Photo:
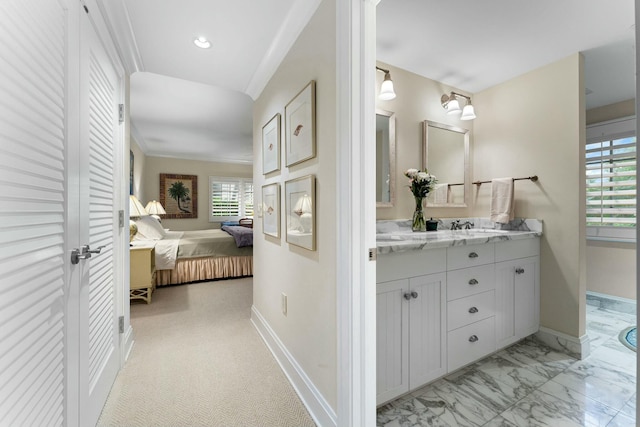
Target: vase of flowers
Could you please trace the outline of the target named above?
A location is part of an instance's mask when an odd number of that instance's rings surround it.
[[[426,224],[423,211],[423,203],[424,199],[433,189],[437,181],[436,177],[428,173],[426,169],[423,171],[416,169],[408,169],[404,175],[410,179],[410,183],[409,187],[414,197],[416,205],[415,210],[413,215],[412,228],[413,231],[426,231]]]

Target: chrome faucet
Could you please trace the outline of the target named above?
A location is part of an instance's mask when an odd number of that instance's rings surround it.
[[[461,230],[460,220],[456,220],[451,222],[451,226],[450,230]]]
[[[464,228],[464,229],[468,230],[472,228],[474,225],[474,223],[467,221],[463,224]]]

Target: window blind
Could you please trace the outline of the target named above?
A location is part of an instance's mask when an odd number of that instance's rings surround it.
[[[590,137],[588,137],[585,153],[586,169],[586,202],[587,226],[635,227],[636,221],[636,150],[635,119],[632,125],[628,121],[611,123],[592,128]]]
[[[240,178],[218,177],[209,177],[210,185],[210,222],[217,222],[231,220],[237,220],[242,217],[253,216],[253,183],[249,180]]]

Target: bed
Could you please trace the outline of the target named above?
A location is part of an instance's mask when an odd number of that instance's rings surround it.
[[[135,222],[140,230],[132,242],[132,246],[153,244],[155,248],[156,275],[155,282],[156,286],[165,286],[207,280],[252,276],[253,272],[253,231],[251,227],[243,226],[226,226],[221,229],[211,229],[179,232],[163,230],[159,232],[158,226],[145,217]]]

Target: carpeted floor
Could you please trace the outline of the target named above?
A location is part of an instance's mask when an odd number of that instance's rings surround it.
[[[131,307],[131,322],[134,330],[135,342],[131,356],[117,378],[99,421],[98,426],[140,427],[221,426],[292,426],[299,427],[315,425],[277,363],[249,320],[252,297],[252,278],[201,283],[157,289],[150,305],[133,303]]]

